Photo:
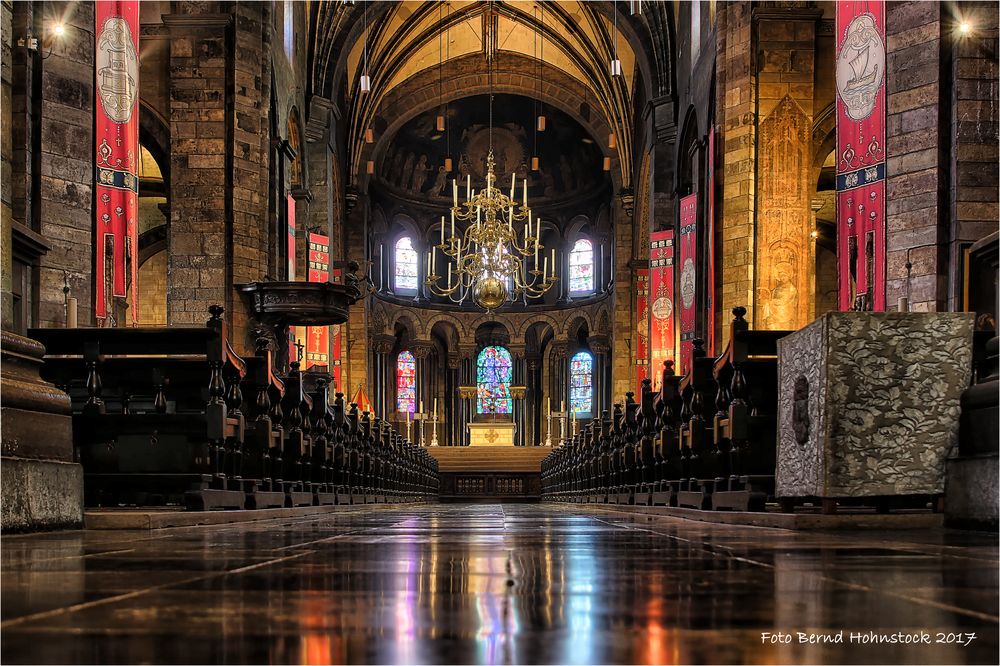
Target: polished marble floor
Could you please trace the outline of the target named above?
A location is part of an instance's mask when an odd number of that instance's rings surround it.
[[[998,556],[996,536],[943,530],[914,533],[805,533],[593,512],[582,513],[545,505],[433,505],[234,525],[139,532],[76,532],[2,538],[0,660],[4,663],[574,663],[998,663]],[[924,631],[931,643],[852,643],[851,633],[882,640],[919,638]],[[806,637],[842,639],[843,643],[799,643],[798,631]]]

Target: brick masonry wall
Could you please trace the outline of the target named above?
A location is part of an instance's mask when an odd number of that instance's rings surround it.
[[[68,274],[73,296],[79,299],[79,320],[82,325],[93,324],[92,289],[93,284],[92,203],[93,163],[94,47],[92,35],[94,28],[93,4],[89,3],[52,2],[45,5],[46,16],[65,16],[68,27],[65,38],[55,45],[42,67],[40,208],[41,234],[52,244],[52,248],[40,261],[39,326],[59,326],[65,323],[63,284]]]
[[[167,309],[166,305],[167,287],[167,252],[159,252],[151,257],[139,267],[139,325],[165,325],[167,321]]]
[[[167,301],[169,325],[199,325],[208,319],[207,309],[211,304],[226,304],[226,186],[226,135],[227,34],[230,15],[167,15],[163,21],[171,28],[170,59],[171,201],[168,269],[169,291]]]
[[[994,2],[964,2],[959,9],[972,28],[968,35],[955,35],[952,65],[951,110],[951,129],[953,165],[950,184],[951,191],[949,241],[950,284],[948,292],[949,310],[960,310],[964,307],[961,269],[964,265],[963,250],[970,244],[997,230],[998,212],[998,183],[1000,179],[998,163],[998,70],[996,57],[998,46],[998,5]]]
[[[945,308],[947,279],[943,246],[945,212],[942,208],[948,183],[942,168],[947,159],[947,133],[941,109],[941,74],[942,62],[941,5],[931,2],[889,2],[887,6],[887,199],[887,304],[895,304],[899,296],[909,296],[911,311],[937,311]],[[906,260],[913,264],[907,280]]]
[[[737,305],[746,306],[753,317],[755,168],[754,79],[751,68],[751,3],[745,0],[717,5],[717,115],[716,120],[718,149],[723,167],[716,170],[722,210],[717,219],[723,239],[720,249],[721,262],[721,311],[726,314]],[[721,345],[728,343],[728,327],[723,326]]]

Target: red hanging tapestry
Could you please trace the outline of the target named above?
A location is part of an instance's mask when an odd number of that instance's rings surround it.
[[[96,187],[95,226],[96,264],[95,269],[95,316],[103,325],[110,316],[113,322],[112,297],[125,297],[131,292],[129,307],[132,323],[137,324],[138,304],[137,197],[138,193],[139,139],[138,103],[139,97],[138,20],[139,0],[97,0],[95,7],[96,50],[95,55],[95,149]]]
[[[636,368],[636,387],[637,395],[641,395],[642,382],[649,377],[649,276],[650,272],[648,268],[636,269],[636,309],[637,331],[634,361]]]
[[[329,278],[329,238],[324,235],[308,233],[308,268],[307,277],[309,282],[327,282]],[[306,330],[306,356],[303,368],[307,369],[314,365],[329,366],[329,326],[309,326]]]
[[[649,323],[650,372],[653,380],[654,391],[660,388],[664,360],[675,360],[674,303],[674,258],[673,229],[650,233],[649,299],[651,303],[649,310]]]
[[[885,311],[886,281],[885,172],[886,112],[885,67],[887,63],[885,41],[885,4],[883,0],[851,0],[836,3],[836,26],[837,50],[836,73],[837,148],[836,157],[838,269],[839,277],[839,306],[841,310],[857,309]]]
[[[680,374],[685,374],[690,371],[693,346],[693,340],[696,336],[695,329],[695,317],[697,286],[697,194],[692,194],[680,199],[680,239],[679,243],[680,287]]]

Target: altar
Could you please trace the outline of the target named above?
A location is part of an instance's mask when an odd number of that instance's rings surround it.
[[[468,424],[469,446],[514,446],[514,439],[516,427],[513,422],[479,422]]]

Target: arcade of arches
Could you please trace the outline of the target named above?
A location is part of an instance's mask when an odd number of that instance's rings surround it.
[[[6,532],[88,527],[70,537],[4,537],[18,582],[4,568],[4,661],[346,661],[359,662],[974,661],[997,646],[996,547],[961,528],[997,529],[997,439],[998,13],[995,2],[679,0],[223,1],[215,0],[3,1],[2,12],[3,526]],[[299,563],[358,538],[355,564],[417,562],[370,547],[364,535],[403,535],[419,552],[419,594],[442,595],[439,544],[449,520],[467,521],[469,531],[453,556],[479,563],[476,538],[525,553],[506,573],[540,609],[530,654],[510,643],[470,653],[464,625],[454,654],[359,646],[365,629],[338,624],[345,645],[249,640],[186,656],[158,643],[101,642],[107,616],[72,608],[120,603],[125,623],[150,632],[124,597],[148,595],[154,609],[229,590],[221,577],[165,577],[162,600],[139,578],[95,582],[84,558],[133,547],[144,565],[169,559],[153,537],[125,545],[110,528],[186,525],[260,511],[287,511],[290,523],[263,528],[212,527],[164,538],[214,572],[208,547],[266,549],[264,586],[305,573],[276,556],[285,547]],[[884,601],[886,613],[863,611],[865,626],[978,632],[981,640],[967,651],[804,651],[751,645],[748,636],[701,651],[687,632],[748,626],[761,630],[835,627],[878,595],[876,575],[912,575],[896,555],[924,559],[941,578]],[[678,582],[628,551],[662,547],[685,562],[722,557],[728,582],[767,597],[747,615],[692,621],[674,638],[642,574],[664,587]],[[500,195],[532,209],[497,255],[518,258],[517,274],[490,273],[504,299],[496,309],[478,305],[473,286],[446,294],[475,221],[454,220],[460,199],[490,193],[492,171]],[[631,567],[619,590],[647,606],[619,626],[537,581],[558,574],[576,591],[582,564],[572,555],[581,531],[594,535],[586,577],[608,577],[593,590],[612,590],[616,556]],[[784,547],[830,554],[831,573],[811,559],[807,567],[836,602],[789,578],[788,598],[840,612],[795,618],[777,594]],[[870,579],[851,578],[835,532],[805,538],[778,528],[902,527],[898,539],[856,541],[872,558]],[[65,555],[80,596],[30,597],[35,558],[48,548]],[[342,589],[326,563],[314,571],[327,593],[356,592],[367,600],[358,616],[379,623],[378,585],[402,594],[398,575],[365,573]],[[447,613],[469,614],[446,598],[415,610],[401,601],[395,617],[429,642]],[[578,630],[573,613],[600,624],[585,653],[545,644],[546,631]],[[34,643],[60,621],[83,631],[64,649]],[[463,586],[496,613],[502,592]],[[765,541],[741,522],[775,530],[764,556],[753,549]],[[218,567],[248,571],[258,565],[245,553]],[[541,292],[520,288],[523,279],[558,278]],[[134,108],[121,123],[106,109],[127,102]],[[690,516],[731,526],[684,526]],[[434,506],[436,500],[500,504]],[[323,603],[312,620],[328,630]]]

